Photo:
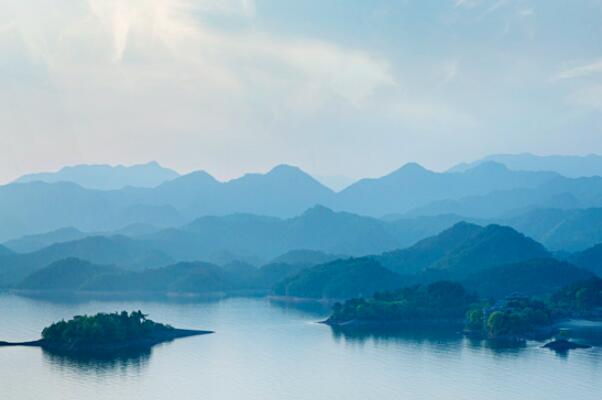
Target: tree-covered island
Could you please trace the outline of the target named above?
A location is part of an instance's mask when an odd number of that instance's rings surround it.
[[[209,331],[177,329],[169,325],[158,323],[149,319],[140,311],[127,312],[123,311],[112,313],[99,313],[93,316],[83,315],[76,316],[67,321],[63,320],[53,323],[42,330],[42,339],[35,341],[14,343],[0,342],[0,346],[22,345],[27,346],[37,346],[50,350],[69,353],[95,353],[149,348],[156,344],[178,338],[213,333]]]
[[[477,296],[468,293],[460,283],[446,281],[440,281],[426,285],[417,285],[387,292],[378,292],[371,298],[357,298],[334,304],[332,315],[324,323],[341,326],[355,324],[420,322],[427,323],[435,322],[450,323],[462,323],[469,306],[477,301]]]
[[[355,298],[334,305],[332,313],[325,323],[339,328],[376,325],[436,323],[445,326],[464,324],[464,331],[471,336],[502,342],[517,343],[529,339],[541,340],[552,336],[558,331],[556,323],[573,318],[581,318],[593,320],[602,320],[602,279],[593,278],[566,286],[550,296],[537,298],[514,294],[495,301],[491,299],[481,299],[465,290],[461,284],[449,281],[441,281],[425,285],[417,285],[389,292],[380,292],[369,298]]]

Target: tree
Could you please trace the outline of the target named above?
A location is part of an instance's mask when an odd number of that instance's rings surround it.
[[[483,329],[483,324],[484,314],[481,308],[472,309],[467,312],[467,327],[472,330],[479,330]]]
[[[489,316],[487,320],[487,330],[490,336],[494,337],[505,333],[506,323],[506,317],[503,311],[493,311]]]

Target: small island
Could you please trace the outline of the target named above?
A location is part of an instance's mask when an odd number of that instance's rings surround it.
[[[332,315],[324,323],[333,326],[343,327],[409,323],[416,324],[436,324],[461,325],[464,321],[466,310],[477,300],[476,296],[469,293],[458,283],[449,281],[438,281],[425,286],[417,285],[387,292],[378,292],[371,298],[357,298],[334,304]]]
[[[472,339],[485,340],[497,347],[511,347],[524,345],[528,340],[542,341],[553,337],[559,330],[563,321],[574,319],[602,320],[602,279],[595,278],[577,282],[560,289],[549,296],[539,298],[515,293],[497,300],[480,298],[475,294],[469,292],[459,283],[451,281],[440,281],[425,285],[416,285],[388,292],[378,292],[369,298],[354,298],[341,303],[336,303],[329,318],[322,322],[340,331],[351,330],[356,328],[377,329],[384,327],[398,328],[434,325],[441,329],[463,326],[463,332]],[[548,343],[543,347],[558,351],[587,348],[592,347],[587,344],[561,338]]]
[[[71,354],[82,354],[107,353],[131,350],[145,350],[156,344],[180,338],[212,333],[212,331],[177,329],[169,325],[155,322],[149,319],[140,311],[113,313],[101,313],[91,316],[76,316],[72,319],[67,321],[61,320],[43,329],[41,339],[27,342],[0,342],[0,346],[24,346],[41,347],[46,350]]]

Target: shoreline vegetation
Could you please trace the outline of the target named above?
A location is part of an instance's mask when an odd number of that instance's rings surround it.
[[[18,346],[39,347],[52,352],[67,354],[102,354],[133,350],[146,350],[157,344],[181,338],[214,333],[213,331],[182,329],[178,329],[166,324],[157,323],[149,319],[140,311],[129,312],[123,311],[112,313],[99,313],[93,316],[79,315],[68,321],[62,320],[52,324],[42,330],[41,339],[31,341],[15,342],[0,341],[0,347]]]
[[[564,351],[577,348],[587,348],[592,346],[568,340],[569,332],[558,327],[561,323],[575,318],[597,321],[602,320],[602,279],[595,278],[569,285],[543,299],[512,294],[500,300],[482,299],[466,291],[459,283],[447,281],[436,282],[428,285],[417,285],[389,292],[380,292],[369,298],[354,298],[341,303],[337,302],[333,307],[332,313],[323,323],[339,330],[352,329],[377,329],[386,327],[397,328],[423,326],[458,327],[467,337],[491,341],[502,346],[514,346],[523,344],[528,340],[542,341],[551,338],[556,339],[543,346],[556,351]]]

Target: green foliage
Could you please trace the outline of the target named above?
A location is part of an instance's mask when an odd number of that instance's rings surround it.
[[[468,311],[466,315],[466,320],[467,328],[471,330],[478,331],[483,329],[483,325],[484,313],[482,308],[473,308]]]
[[[402,278],[398,275],[384,268],[374,259],[367,257],[353,258],[339,260],[305,269],[293,276],[286,279],[276,286],[274,290],[275,294],[287,296],[314,298],[346,298],[369,295],[381,290],[393,289],[401,286]]]
[[[493,311],[489,313],[486,323],[486,329],[489,336],[493,338],[504,336],[522,335],[530,332],[539,327],[551,324],[552,320],[550,312],[543,302],[538,301],[527,298],[509,300],[500,306],[495,306]]]
[[[371,299],[359,298],[348,300],[342,304],[336,303],[333,309],[333,314],[329,319],[333,322],[343,322],[353,320],[386,321],[421,321],[444,320],[458,320],[463,318],[470,305],[476,300],[474,296],[467,293],[459,283],[445,281],[439,281],[426,286],[416,286],[403,288],[395,291],[376,293]]]
[[[43,329],[42,334],[43,339],[53,343],[76,344],[118,343],[132,340],[148,338],[158,333],[173,330],[171,326],[150,321],[140,310],[129,313],[123,311],[119,313],[99,313],[93,316],[76,316],[68,321],[59,321]]]
[[[549,254],[542,245],[508,227],[497,225],[490,225],[483,227],[465,222],[461,222],[437,235],[423,240],[408,248],[387,253],[377,257],[378,261],[384,266],[399,274],[418,274],[427,271],[435,271],[447,273],[449,277],[459,278],[498,265],[522,261],[537,258],[549,257]]]
[[[550,258],[540,258],[516,263],[503,265],[487,269],[471,275],[461,282],[468,288],[474,290],[481,296],[500,299],[513,293],[520,293],[527,296],[536,295],[548,295],[569,283],[587,279],[593,276],[592,273],[576,266]]]
[[[572,284],[558,291],[552,296],[551,301],[555,308],[565,311],[582,311],[586,312],[602,306],[602,279],[598,278],[591,278],[593,279],[586,280]]]

